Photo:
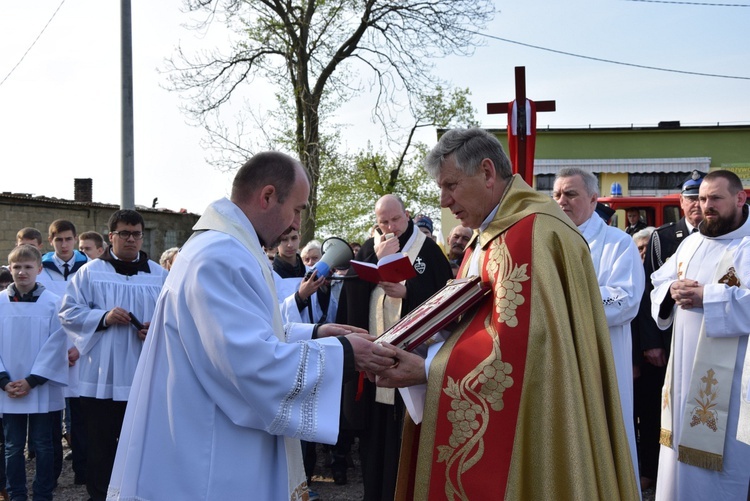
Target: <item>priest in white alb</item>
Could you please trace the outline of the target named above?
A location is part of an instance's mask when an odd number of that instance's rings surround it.
[[[747,500],[750,477],[750,446],[747,442],[750,429],[747,386],[742,387],[741,379],[750,328],[750,244],[750,224],[745,193],[740,179],[733,172],[717,170],[705,176],[699,190],[699,199],[704,218],[697,233],[692,234],[682,242],[676,252],[660,269],[653,273],[652,315],[660,329],[673,328],[672,347],[662,394],[662,429],[656,495],[656,500],[708,499]]]
[[[337,438],[342,377],[355,369],[379,372],[393,363],[394,350],[373,344],[364,331],[336,324],[326,324],[314,329],[310,324],[283,325],[270,266],[262,246],[273,247],[288,228],[299,229],[301,212],[307,207],[310,183],[303,165],[288,156],[274,151],[254,155],[236,174],[230,198],[212,202],[194,228],[198,232],[184,245],[159,298],[135,376],[109,488],[108,499],[147,501],[193,499],[216,500],[302,500],[308,498],[299,439],[334,444]]]
[[[633,413],[633,382],[631,322],[637,315],[645,286],[645,277],[638,249],[630,236],[620,229],[607,225],[595,211],[599,194],[598,181],[592,173],[578,168],[563,168],[557,173],[553,191],[553,197],[582,233],[589,246],[607,320],[615,365],[624,421],[636,477],[639,481],[638,461]]]

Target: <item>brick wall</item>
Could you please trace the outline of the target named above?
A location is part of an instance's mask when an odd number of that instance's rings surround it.
[[[67,219],[74,223],[79,234],[85,231],[97,231],[103,235],[106,243],[108,233],[107,222],[112,213],[120,208],[113,204],[85,203],[42,197],[33,197],[22,194],[2,193],[0,197],[0,264],[7,264],[7,255],[15,245],[18,230],[25,227],[34,227],[41,232],[45,241],[44,251],[53,250],[46,241],[48,229],[51,222],[57,219]],[[143,250],[157,263],[162,252],[172,246],[181,246],[192,233],[192,227],[198,219],[199,215],[188,213],[180,213],[151,209],[136,208],[142,215],[145,222]]]

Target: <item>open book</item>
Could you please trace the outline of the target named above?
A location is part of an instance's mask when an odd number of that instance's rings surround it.
[[[491,290],[489,283],[483,283],[478,276],[452,280],[445,286],[398,322],[374,341],[377,342],[387,342],[406,351],[411,351],[425,341],[457,319],[471,307],[488,295]]]
[[[406,254],[402,253],[397,253],[384,257],[379,260],[377,264],[353,260],[350,263],[356,272],[359,278],[373,283],[384,282],[399,282],[415,277],[416,273],[411,262]]]

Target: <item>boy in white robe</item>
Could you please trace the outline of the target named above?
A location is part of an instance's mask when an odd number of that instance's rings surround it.
[[[66,402],[65,409],[53,424],[53,443],[55,455],[55,478],[58,479],[62,471],[63,456],[62,437],[64,436],[71,449],[72,463],[76,485],[84,484],[86,465],[85,429],[80,409],[80,404],[77,386],[78,376],[78,368],[76,362],[80,356],[73,342],[73,338],[68,338],[68,352],[69,364],[68,385],[63,389]],[[49,291],[62,298],[72,277],[89,260],[87,255],[75,249],[78,233],[73,221],[58,219],[51,223],[48,229],[48,241],[53,250],[41,256],[43,270],[38,279]]]
[[[73,277],[62,302],[60,317],[62,325],[74,341],[79,353],[79,393],[87,434],[86,484],[88,493],[94,501],[101,501],[105,498],[130,388],[155,304],[168,272],[141,251],[145,226],[142,216],[134,210],[119,210],[112,214],[108,222],[111,245],[100,258],[86,263]],[[131,321],[131,312],[145,327],[137,327]]]
[[[36,280],[42,269],[41,254],[37,248],[29,245],[20,245],[10,252],[9,261],[14,281],[0,296],[0,388],[4,391],[0,396],[0,412],[3,416],[3,424],[6,453],[5,457],[8,492],[11,499],[25,499],[27,495],[24,449],[27,439],[27,425],[29,444],[36,452],[36,470],[33,485],[34,500],[51,500],[55,482],[53,459],[53,419],[64,406],[62,388],[67,382],[66,338],[57,318],[60,297],[48,291]]]

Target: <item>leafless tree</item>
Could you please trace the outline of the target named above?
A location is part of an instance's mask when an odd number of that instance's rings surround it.
[[[235,35],[227,52],[216,48],[191,55],[180,49],[168,64],[171,88],[182,93],[186,100],[186,109],[207,131],[212,139],[240,152],[244,151],[239,137],[232,137],[217,118],[219,110],[238,90],[259,78],[276,85],[278,104],[289,114],[292,132],[289,145],[308,169],[312,180],[310,206],[303,218],[303,241],[311,238],[314,229],[321,161],[321,127],[326,108],[332,110],[370,84],[376,95],[376,103],[371,113],[382,124],[387,135],[396,112],[397,94],[413,98],[443,81],[433,75],[431,59],[451,54],[470,55],[477,44],[474,32],[482,28],[494,15],[493,0],[185,0],[188,11],[206,13],[205,23],[223,22]]]

